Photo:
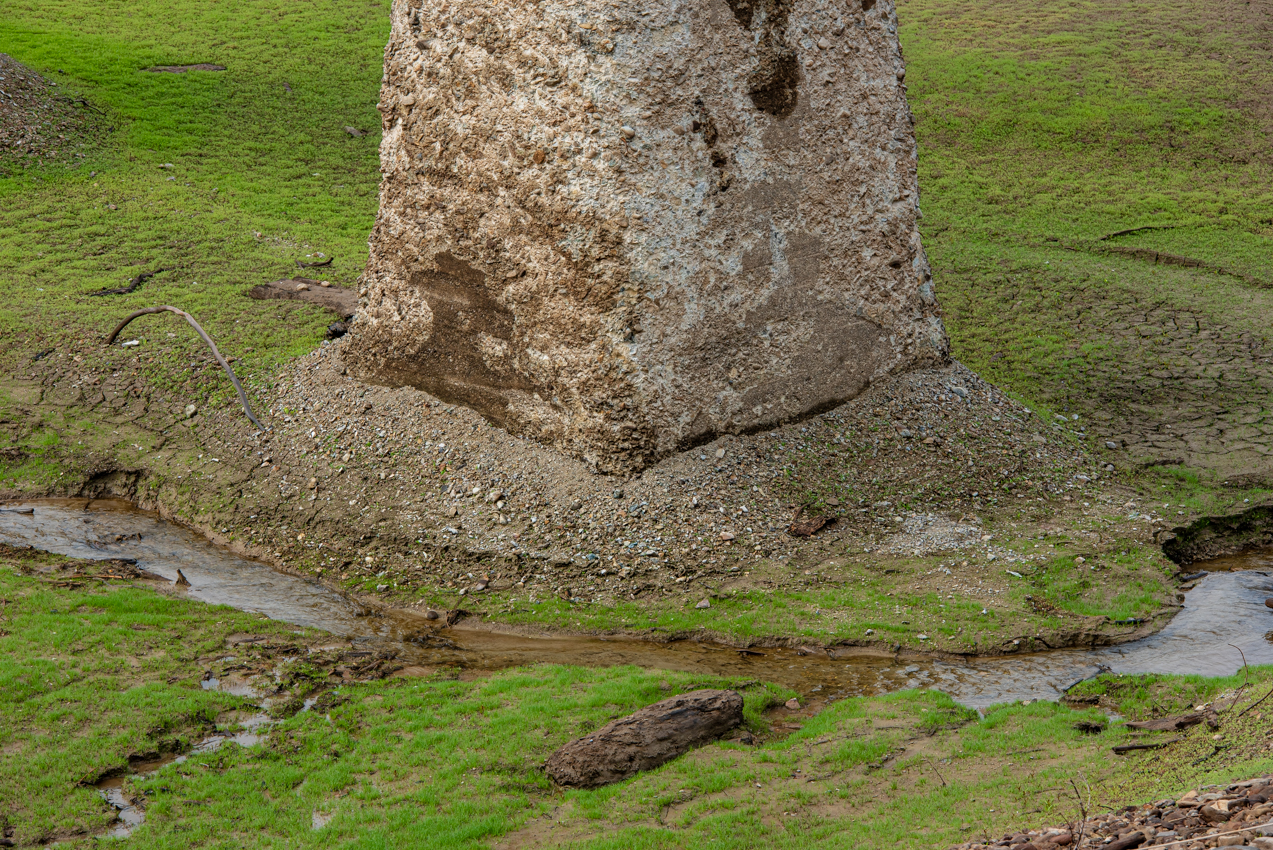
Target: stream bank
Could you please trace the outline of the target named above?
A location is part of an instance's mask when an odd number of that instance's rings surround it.
[[[1264,636],[1273,629],[1273,613],[1263,603],[1273,595],[1273,549],[1229,558],[1190,581],[1179,613],[1156,634],[1101,648],[1025,653],[1002,658],[901,651],[885,645],[858,647],[788,640],[787,645],[739,646],[698,639],[649,640],[628,634],[593,636],[515,633],[473,621],[464,611],[372,607],[310,579],[280,572],[222,549],[186,529],[114,500],[13,503],[0,510],[0,543],[29,546],[73,557],[128,559],[147,572],[176,583],[180,569],[186,596],[206,603],[227,605],[307,628],[321,629],[353,645],[389,651],[401,664],[432,670],[446,667],[485,672],[533,663],[559,663],[591,667],[625,665],[772,681],[799,692],[805,701],[820,702],[918,687],[935,687],[974,709],[1022,699],[1055,699],[1075,682],[1101,672],[1215,675],[1238,669],[1243,664],[1273,664],[1273,643]]]
[[[959,661],[878,653],[872,658],[832,658],[811,648],[750,651],[699,641],[651,642],[562,637],[530,638],[441,625],[416,612],[374,611],[329,589],[230,554],[183,528],[118,504],[78,502],[0,508],[1,536],[96,559],[58,564],[55,557],[24,550],[49,564],[31,573],[41,590],[9,587],[6,627],[28,652],[33,641],[52,642],[44,655],[110,668],[121,651],[136,675],[154,668],[171,694],[147,709],[136,686],[75,693],[84,672],[48,673],[48,695],[25,698],[32,714],[7,728],[30,731],[7,745],[22,759],[27,738],[64,764],[78,763],[57,708],[91,698],[93,715],[130,729],[129,711],[148,717],[131,747],[115,735],[90,748],[113,798],[134,819],[144,814],[146,841],[187,847],[203,828],[218,836],[245,817],[272,835],[303,814],[306,833],[295,841],[332,840],[328,827],[359,833],[373,827],[358,812],[383,820],[388,811],[364,796],[347,799],[349,776],[373,775],[411,798],[436,787],[455,800],[505,799],[510,783],[523,783],[514,816],[497,829],[501,846],[556,846],[564,834],[594,834],[587,807],[608,797],[604,790],[579,797],[542,786],[538,765],[555,746],[625,712],[673,693],[702,686],[739,688],[766,718],[750,734],[711,745],[621,786],[639,814],[671,790],[674,811],[703,813],[744,793],[785,821],[791,811],[821,812],[845,828],[870,808],[885,827],[899,816],[874,809],[843,786],[874,788],[876,796],[901,782],[909,805],[928,799],[929,758],[946,781],[975,790],[981,813],[971,820],[966,806],[953,815],[952,825],[981,823],[986,834],[1019,810],[1008,807],[999,760],[1021,761],[1022,791],[1036,781],[1057,785],[1056,769],[1102,775],[1124,763],[1101,760],[1126,734],[1111,726],[1097,741],[1070,728],[1076,722],[1102,725],[1106,710],[1136,716],[1139,708],[1120,697],[1097,710],[1032,700],[1056,695],[1065,678],[1094,670],[1092,652]],[[1250,625],[1268,576],[1248,571],[1208,574],[1189,592],[1185,607],[1206,615],[1189,623],[1182,615],[1157,637],[1121,647],[1127,657],[1102,660],[1148,666],[1156,657],[1179,669],[1180,652],[1202,652],[1202,661],[1234,669],[1224,654],[1235,624]],[[986,707],[984,721],[934,688],[964,689],[966,700],[1021,697],[1030,703]],[[264,740],[243,747],[230,739],[264,710],[280,718]],[[327,634],[206,603],[229,603],[336,630]],[[185,762],[142,775],[156,744],[160,752],[189,754]],[[159,667],[156,652],[184,657],[175,676]],[[11,822],[26,831],[38,823],[23,802]],[[318,685],[319,702],[287,696],[294,688]],[[77,843],[76,833],[54,831],[26,837]],[[193,697],[222,707],[192,713],[182,704]],[[1209,693],[1242,684],[1235,680],[1204,680]],[[1041,747],[1054,752],[1057,769],[1034,761]],[[166,638],[156,613],[176,605]],[[293,763],[319,784],[295,785]],[[37,598],[49,613],[34,621],[27,609]],[[163,591],[110,586],[123,578]],[[428,819],[429,830],[457,838],[447,825]],[[709,789],[694,777],[704,770],[716,778]],[[760,675],[795,686],[759,686]],[[892,828],[921,828],[904,816]],[[119,772],[131,755],[139,770]],[[490,747],[508,748],[490,764]],[[860,836],[854,846],[884,846]],[[191,584],[174,586],[178,568]],[[962,747],[980,754],[954,759]],[[125,615],[119,597],[138,613]],[[248,800],[228,808],[221,799]]]

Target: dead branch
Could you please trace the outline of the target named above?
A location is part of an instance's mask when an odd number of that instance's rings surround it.
[[[926,756],[925,759],[936,774],[941,782],[943,787],[948,786],[944,778],[931,759]]]
[[[251,422],[261,431],[267,430],[252,412],[246,394],[228,362],[224,359],[214,342],[191,315],[173,306],[164,305],[136,311],[123,320],[106,339],[106,345],[112,345],[120,332],[135,319],[144,315],[165,312],[171,312],[182,317],[191,325],[210,348],[214,357],[224,370],[235,388],[244,411]]]
[[[1249,686],[1249,667],[1245,658],[1245,655],[1241,648],[1233,644],[1229,643],[1225,645],[1228,645],[1238,650],[1242,658],[1244,667],[1245,678],[1244,687]]]
[[[1073,778],[1070,778],[1070,784],[1075,796],[1079,809],[1079,817],[1077,828],[1071,826],[1072,845],[1076,848],[1081,847],[1086,832],[1088,815],[1087,807],[1079,790]]]
[[[1271,695],[1273,695],[1273,688],[1270,688],[1269,692],[1246,708],[1238,714],[1238,718],[1240,718],[1248,712],[1265,701]]]
[[[1179,225],[1153,225],[1133,228],[1119,231],[1104,235],[1096,239],[1097,242],[1110,240],[1122,236],[1145,231],[1156,230],[1175,229]]]
[[[130,280],[128,286],[120,288],[99,290],[88,294],[88,297],[94,297],[110,295],[128,294],[134,291],[143,283],[149,279],[160,273],[173,270],[169,268],[164,268],[151,272],[142,272]]]
[[[1115,754],[1122,754],[1134,751],[1142,750],[1159,749],[1184,739],[1178,736],[1159,740],[1142,741],[1118,745],[1114,746],[1112,749]]]

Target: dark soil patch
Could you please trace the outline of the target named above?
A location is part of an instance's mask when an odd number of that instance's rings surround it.
[[[249,298],[261,300],[295,300],[315,304],[321,307],[333,310],[341,319],[349,320],[357,309],[358,295],[354,289],[332,285],[323,287],[323,282],[315,279],[296,277],[291,279],[279,280],[253,287],[248,293]]]
[[[1195,562],[1231,554],[1247,549],[1273,545],[1273,505],[1259,505],[1247,510],[1226,516],[1204,517],[1188,525],[1173,529],[1170,538],[1163,542],[1163,553],[1178,565],[1187,566]]]

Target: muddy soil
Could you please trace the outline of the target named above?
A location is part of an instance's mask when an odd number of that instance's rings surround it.
[[[1111,441],[1134,466],[1182,467],[1215,475],[1217,481],[1235,488],[1273,487],[1273,413],[1263,401],[1273,392],[1273,337],[1243,330],[1228,317],[1200,304],[1176,303],[1125,286],[1111,292],[1075,288],[1067,291],[1042,275],[1015,269],[1011,274],[987,275],[979,282],[986,295],[959,312],[957,320],[990,337],[1000,333],[1010,338],[1016,310],[1032,307],[1055,316],[1055,324],[1070,334],[1075,353],[1068,365],[1067,381],[1039,384],[1040,399],[1063,411],[1076,413],[1100,441]],[[1022,354],[1009,348],[992,355],[1010,364]],[[1001,309],[1004,303],[1019,305],[1013,310]]]
[[[1168,524],[1153,506],[1140,506],[1111,476],[1117,452],[1096,459],[1084,447],[1084,422],[1041,418],[958,365],[893,377],[835,411],[750,437],[727,437],[672,458],[634,478],[612,477],[490,426],[474,413],[409,389],[390,390],[359,383],[345,375],[341,339],[291,363],[267,398],[255,401],[273,431],[258,435],[232,406],[187,414],[184,398],[147,387],[134,371],[147,352],[114,348],[93,359],[57,352],[31,362],[11,383],[17,418],[0,424],[18,442],[44,412],[98,419],[111,427],[111,443],[66,450],[60,459],[78,467],[51,491],[57,495],[124,496],[190,524],[224,545],[279,566],[341,582],[365,581],[390,598],[403,599],[426,587],[465,596],[478,590],[522,592],[592,603],[683,599],[687,605],[728,590],[813,587],[821,580],[805,572],[832,557],[911,557],[949,554],[936,584],[970,593],[1002,581],[1002,567],[1034,560],[1006,546],[1012,538],[1107,520],[1092,540],[1150,540]],[[796,513],[828,522],[807,539],[790,533]]]
[[[329,674],[378,677],[405,669],[429,672],[448,667],[475,673],[532,663],[557,663],[596,666],[627,665],[774,681],[794,689],[813,707],[841,698],[934,685],[969,706],[980,707],[1018,699],[1054,699],[1075,682],[1101,672],[1211,674],[1249,664],[1273,663],[1273,644],[1263,638],[1273,619],[1263,601],[1273,593],[1273,551],[1217,563],[1218,571],[1191,580],[1180,612],[1157,635],[1143,636],[1160,623],[1126,627],[1120,636],[1092,633],[1091,646],[1117,644],[1108,648],[1034,653],[1012,658],[962,659],[939,653],[904,652],[878,641],[873,647],[809,642],[791,647],[737,647],[704,640],[648,640],[512,633],[461,610],[435,611],[367,606],[309,579],[284,574],[211,545],[189,531],[119,503],[66,500],[0,507],[0,543],[32,546],[76,558],[107,558],[91,567],[97,578],[141,578],[161,589],[331,633]],[[260,676],[265,670],[240,659],[234,667],[210,667],[205,678]],[[68,561],[49,570],[59,587],[80,583],[84,561]],[[1018,639],[1013,651],[1045,648],[1039,641]]]

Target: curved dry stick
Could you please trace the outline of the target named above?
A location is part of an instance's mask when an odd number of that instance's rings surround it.
[[[97,297],[109,295],[125,294],[129,294],[136,290],[141,284],[160,273],[173,270],[170,268],[163,268],[153,272],[142,272],[131,280],[127,287],[116,288],[112,289],[105,289],[89,293],[86,297]]]
[[[191,315],[173,306],[164,305],[136,311],[123,320],[106,339],[106,344],[110,345],[127,325],[140,316],[164,312],[172,312],[182,317],[191,325],[210,348],[215,358],[225,371],[235,388],[244,411],[251,422],[261,431],[267,430],[252,412],[246,394],[230,366],[222,356],[214,342]]]

